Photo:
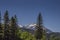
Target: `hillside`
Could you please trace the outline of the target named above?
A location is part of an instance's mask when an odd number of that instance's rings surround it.
[[[54,32],[49,29],[45,27],[42,28],[45,30],[46,30],[46,40],[53,40],[51,39],[56,40],[54,39],[58,40],[56,39],[60,40],[60,32]],[[34,35],[35,27],[37,25],[33,24],[30,24],[32,25],[28,25],[20,27],[20,29],[21,31],[31,33],[31,35]]]

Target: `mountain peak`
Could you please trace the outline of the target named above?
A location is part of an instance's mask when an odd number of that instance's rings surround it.
[[[20,25],[20,27],[31,30],[35,30],[36,24],[29,24],[24,26]],[[49,29],[45,27],[43,27],[44,31],[45,29],[47,33],[51,33],[52,31]]]

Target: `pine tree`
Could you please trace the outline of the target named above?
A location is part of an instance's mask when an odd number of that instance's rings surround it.
[[[15,21],[15,39],[18,40],[23,40],[17,36],[17,32],[19,28],[17,18],[16,14],[14,17]]]
[[[2,35],[3,37],[2,33],[3,35],[3,31],[1,23],[1,12],[0,15],[0,39],[2,40],[3,39]]]
[[[17,16],[16,15],[14,16],[15,22],[15,30],[17,30],[18,26],[17,20]]]
[[[9,40],[9,20],[8,11],[6,10],[4,17],[4,40]]]
[[[15,39],[17,40],[17,36],[18,38],[17,34],[18,26],[17,20],[17,16],[16,15],[14,16],[15,22]]]
[[[17,34],[18,26],[16,14],[15,16],[11,18],[11,24],[10,22],[11,26],[11,40],[23,40],[17,36]]]
[[[1,12],[0,14],[0,33],[1,31]]]
[[[35,33],[36,40],[41,40],[43,36],[43,28],[42,17],[40,12],[38,16],[37,23]]]
[[[15,21],[15,40],[22,40],[19,36],[18,38],[17,32],[19,28],[17,18],[16,14],[14,17]]]
[[[15,39],[16,35],[16,20],[13,16],[11,19],[11,40],[16,40],[16,37]]]

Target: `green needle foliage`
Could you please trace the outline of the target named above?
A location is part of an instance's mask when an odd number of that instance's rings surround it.
[[[43,36],[43,30],[42,19],[41,13],[40,12],[37,19],[37,23],[35,33],[36,40],[41,40]]]
[[[3,40],[3,28],[1,22],[1,12],[0,14],[0,39]]]
[[[8,11],[6,10],[4,17],[4,40],[9,40],[9,20]]]

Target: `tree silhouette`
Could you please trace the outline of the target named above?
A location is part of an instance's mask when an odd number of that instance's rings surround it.
[[[16,40],[17,39],[16,35],[17,37],[16,31],[18,26],[17,23],[17,19],[16,14],[15,16],[11,18],[11,35],[12,39],[10,40]]]
[[[43,27],[42,23],[43,25],[42,21],[42,17],[40,12],[38,16],[37,23],[35,33],[36,40],[41,40],[43,36]]]
[[[9,20],[8,11],[6,10],[4,17],[4,40],[9,40]]]
[[[4,17],[4,40],[23,40],[18,37],[16,32],[17,32],[18,25],[17,24],[17,19],[16,15],[9,20],[8,11],[6,10]]]
[[[1,23],[1,12],[0,15],[0,39],[3,40],[3,36],[2,38],[3,34],[3,31]]]

